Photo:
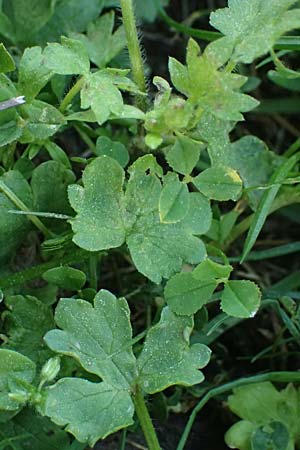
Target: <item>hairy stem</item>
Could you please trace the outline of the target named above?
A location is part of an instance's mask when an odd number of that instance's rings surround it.
[[[67,108],[71,103],[74,98],[80,91],[84,83],[84,77],[80,77],[68,92],[62,101],[59,108],[60,112],[63,113],[65,112]]]
[[[148,446],[148,450],[161,450],[161,449],[155,430],[148,411],[143,395],[138,386],[134,398],[135,409],[142,429]]]
[[[121,6],[124,26],[127,40],[127,44],[132,68],[133,79],[136,84],[141,92],[145,94],[147,90],[146,87],[146,82],[144,70],[143,60],[141,50],[139,43],[138,35],[135,20],[133,4],[133,0],[121,0]],[[146,98],[144,96],[140,96],[137,102],[138,106],[145,111],[147,106],[146,102]]]

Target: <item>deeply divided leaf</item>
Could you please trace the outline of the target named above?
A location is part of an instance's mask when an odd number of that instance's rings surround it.
[[[123,188],[124,172],[117,162],[107,157],[99,157],[86,168],[83,175],[84,188],[76,185],[70,187],[69,196],[71,204],[78,214],[72,222],[72,226],[74,233],[74,242],[81,247],[91,251],[95,251],[120,246],[126,241],[134,263],[139,271],[155,282],[159,283],[162,277],[168,278],[175,272],[180,270],[184,261],[194,264],[200,262],[206,255],[204,244],[194,235],[201,234],[202,230],[207,228],[210,218],[210,208],[207,202],[185,191],[184,195],[193,199],[190,205],[179,205],[179,209],[170,210],[174,202],[174,198],[166,198],[161,204],[162,187],[160,177],[154,174],[148,174],[149,166],[140,167],[137,163],[132,167],[130,179],[124,193]],[[175,223],[162,223],[159,212],[160,206],[168,209],[168,214]],[[195,210],[193,206],[202,204],[209,216],[204,218],[205,224],[201,224],[202,214],[201,209]]]

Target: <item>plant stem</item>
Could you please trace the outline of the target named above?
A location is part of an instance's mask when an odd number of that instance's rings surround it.
[[[62,101],[60,105],[59,110],[62,113],[64,113],[69,105],[72,101],[75,96],[79,93],[84,83],[84,77],[79,77],[76,82],[68,92]]]
[[[4,289],[17,286],[38,278],[42,275],[45,271],[58,266],[77,263],[89,258],[89,253],[83,250],[78,250],[61,258],[52,260],[48,262],[37,265],[16,273],[0,279],[0,288]]]
[[[140,46],[138,36],[135,19],[133,4],[133,0],[121,0],[121,6],[124,26],[127,40],[127,44],[132,68],[133,79],[136,84],[141,92],[145,94],[147,90],[144,69],[143,60]],[[140,96],[137,102],[139,107],[145,112],[147,105],[145,96]]]
[[[139,387],[137,388],[134,398],[135,409],[142,429],[148,446],[148,450],[161,450],[161,449],[155,430],[148,411],[143,395]]]
[[[272,382],[288,383],[291,382],[300,382],[300,372],[271,372],[269,373],[261,374],[250,377],[242,378],[225,384],[212,389],[208,392],[204,396],[198,403],[193,410],[186,425],[176,450],[183,450],[187,441],[190,432],[197,414],[205,405],[209,400],[217,396],[225,393],[235,388],[251,384],[263,382],[267,381]]]
[[[79,126],[81,125],[74,125],[75,130],[76,130],[81,138],[92,152],[95,153],[96,151],[96,146],[92,140],[84,130]]]
[[[97,291],[98,283],[98,276],[97,272],[98,266],[98,253],[91,253],[89,259],[89,279],[90,288],[95,289],[93,290]]]
[[[25,213],[28,212],[27,216],[30,221],[44,234],[44,236],[48,238],[53,236],[53,235],[47,228],[39,218],[33,215],[30,215],[30,211],[29,209],[23,202],[3,181],[0,181],[0,189],[15,206]]]

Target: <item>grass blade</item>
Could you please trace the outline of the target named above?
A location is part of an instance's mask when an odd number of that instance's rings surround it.
[[[245,261],[245,260],[252,248],[265,222],[275,198],[281,186],[282,181],[287,177],[290,171],[299,160],[300,158],[300,154],[296,154],[290,158],[281,166],[276,170],[270,180],[270,184],[273,184],[273,186],[263,194],[253,218],[245,243],[241,260],[241,263]]]

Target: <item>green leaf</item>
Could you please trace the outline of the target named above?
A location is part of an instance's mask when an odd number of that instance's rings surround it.
[[[126,39],[123,25],[114,32],[115,15],[112,10],[96,19],[95,21],[88,24],[86,35],[75,33],[70,35],[75,39],[79,40],[84,44],[88,52],[91,61],[100,68],[106,67],[111,60],[115,58],[126,45]],[[99,46],[101,47],[101,51],[99,51]]]
[[[207,258],[196,267],[192,273],[194,278],[201,281],[212,279],[218,281],[216,280],[221,280],[228,279],[233,269],[232,265],[222,265],[215,262]]]
[[[15,43],[15,34],[13,25],[10,19],[4,13],[0,11],[0,34],[7,39],[13,43]]]
[[[260,383],[257,383],[243,387],[233,389],[233,395],[229,396],[228,400],[228,404],[232,412],[233,412],[243,419],[256,424],[260,424],[267,423],[274,420],[278,420],[277,412],[279,407],[277,406],[281,399],[280,394],[270,382],[264,382]]]
[[[125,299],[118,299],[107,291],[102,290],[96,295],[93,305],[86,301],[78,299],[62,299],[56,308],[55,321],[62,330],[53,330],[47,333],[45,337],[46,343],[53,351],[70,356],[78,360],[84,369],[101,377],[103,381],[118,390],[128,391],[136,375],[135,360],[131,347],[132,333],[129,318],[129,309]]]
[[[75,177],[73,173],[58,162],[54,161],[46,161],[35,168],[32,175],[31,184],[33,195],[33,211],[46,212],[71,215],[73,212],[69,204],[67,190],[70,183],[74,182]],[[59,221],[52,219],[43,218],[43,222],[46,224],[51,224],[55,229],[63,224]]]
[[[84,86],[81,91],[81,107],[84,109],[91,108],[94,113],[99,124],[101,125],[111,117],[116,118],[123,116],[125,107],[120,90],[128,91],[134,93],[139,92],[132,81],[126,77],[128,70],[112,69],[102,69],[86,77]]]
[[[199,191],[208,197],[208,198],[220,201],[233,200],[237,200],[241,194],[242,188],[242,181],[239,176],[237,172],[227,167],[219,166],[215,166],[201,172],[197,177],[193,179],[193,182]]]
[[[155,19],[159,11],[159,7],[163,7],[168,5],[169,4],[169,0],[149,0],[146,2],[137,2],[136,7],[136,13],[138,17],[148,22],[153,22]]]
[[[266,144],[255,136],[246,136],[227,146],[222,153],[221,159],[224,165],[238,172],[243,182],[245,188],[264,185],[268,183],[272,173],[272,169],[276,161],[276,155],[267,149]],[[247,191],[247,195],[250,201],[251,206],[256,209],[257,204],[262,194],[259,190]]]
[[[189,208],[189,192],[186,184],[180,182],[177,175],[173,173],[171,173],[166,176],[163,188],[160,195],[159,202],[159,209],[160,221],[163,223],[175,223],[180,221],[187,215]]]
[[[58,145],[53,142],[49,141],[45,141],[44,145],[50,156],[53,160],[58,162],[65,166],[67,169],[71,169],[72,167],[69,159],[65,152]]]
[[[26,296],[16,295],[5,298],[5,303],[8,309],[5,314],[5,328],[7,331],[8,339],[4,346],[17,351],[28,357],[40,366],[52,355],[46,347],[43,341],[43,338],[46,332],[53,328],[54,324],[54,320],[51,307],[45,304],[36,298],[31,296]]]
[[[31,48],[26,48],[21,58],[19,68],[18,88],[21,93],[25,96],[27,101],[29,101],[36,97],[41,90],[48,82],[53,74],[53,72],[47,67],[46,62],[41,47],[33,47]]]
[[[6,49],[2,42],[1,44],[0,42],[0,73],[3,73],[10,72],[15,70],[15,64],[13,59]]]
[[[17,108],[11,108],[0,112],[0,146],[6,145],[16,140],[21,136],[22,132],[22,127],[18,120]],[[15,86],[9,78],[5,75],[0,73],[0,101],[5,101],[9,99],[18,95]]]
[[[1,434],[0,447],[1,450],[13,448],[13,450],[70,450],[70,439],[67,433],[59,428],[47,418],[39,415],[32,409],[24,409],[11,421],[4,424],[0,424],[0,436]],[[13,443],[13,447],[8,447],[8,442]]]
[[[43,53],[44,60],[47,68],[57,74],[64,75],[70,75],[77,74],[86,75],[89,73],[90,65],[88,54],[84,45],[79,41],[67,38],[62,36],[61,40],[61,44],[55,43],[49,43]]]
[[[175,87],[186,96],[191,104],[205,111],[222,120],[229,121],[236,121],[243,120],[242,112],[246,112],[252,109],[258,105],[257,101],[249,96],[239,92],[239,90],[246,81],[246,77],[228,72],[219,70],[220,65],[216,59],[207,49],[202,56],[200,53],[200,48],[194,40],[190,39],[187,52],[187,66],[185,70],[177,64],[172,63],[171,68],[173,77],[172,78]]]
[[[161,223],[159,215],[159,201],[162,189],[161,181],[151,170],[155,167],[155,172],[160,169],[153,157],[138,159],[129,171],[131,175],[124,194],[123,190],[124,172],[117,162],[108,157],[104,156],[96,159],[86,168],[83,174],[83,180],[84,188],[77,186],[71,186],[69,190],[69,196],[71,204],[78,214],[71,222],[75,234],[73,239],[76,244],[89,251],[96,251],[121,246],[126,240],[134,263],[139,271],[158,284],[163,277],[168,278],[175,272],[181,269],[183,262],[198,263],[206,256],[204,244],[194,236],[203,226],[199,221],[202,212],[189,209],[186,216],[182,221],[175,223]],[[203,202],[205,211],[210,211],[208,203]],[[194,206],[199,200],[196,196]]]
[[[86,282],[86,277],[85,273],[77,269],[65,266],[60,267],[52,268],[43,273],[43,279],[49,283],[53,284],[63,289],[75,291],[79,290],[83,287]]]
[[[124,168],[128,164],[129,160],[129,155],[128,151],[125,146],[120,142],[116,141],[112,141],[112,140],[105,136],[100,136],[96,142],[96,150],[95,152],[97,156],[101,156],[105,155],[109,156],[114,159]]]
[[[209,277],[205,280],[200,280],[194,277],[192,272],[187,273],[182,273],[174,275],[167,283],[164,292],[165,297],[168,304],[173,312],[180,315],[184,315],[188,316],[194,314],[199,310],[208,302],[217,286],[217,281]]]
[[[46,401],[44,412],[55,423],[74,435],[79,442],[88,442],[92,448],[100,438],[104,439],[108,435],[132,424],[132,419],[134,408],[129,392],[110,385],[106,382],[98,383],[93,383],[84,379],[64,378],[49,388],[47,392]]]
[[[189,340],[193,327],[193,318],[184,316],[180,317],[175,315],[168,307],[163,309],[160,322],[149,330],[143,349],[138,359],[139,382],[145,391],[152,394],[160,391],[168,387],[176,384],[188,386],[202,382],[204,378],[203,374],[199,370],[207,365],[210,359],[210,352],[209,348],[202,344],[195,344],[190,347]]]
[[[246,280],[234,280],[226,283],[225,288],[222,294],[221,299],[221,306],[223,311],[227,314],[234,317],[247,318],[254,317],[260,305],[261,293],[259,289],[256,284],[250,281]]]
[[[19,140],[23,143],[28,143],[41,140],[44,140],[53,135],[67,122],[64,117],[56,108],[49,104],[38,100],[33,100],[32,104],[25,104],[23,107],[22,112],[25,116],[25,123],[26,127],[23,131],[22,139]]]
[[[253,450],[267,450],[271,448],[274,450],[288,450],[290,441],[290,436],[287,428],[280,422],[272,422],[260,427],[253,433],[251,441],[252,447]]]
[[[49,20],[53,13],[56,0],[43,0],[42,2],[39,0],[11,0],[9,3],[9,17],[13,22],[18,42],[28,42],[30,36],[41,28]]]
[[[255,425],[248,421],[244,420],[238,422],[231,427],[225,434],[225,441],[227,445],[231,448],[236,448],[240,450],[251,450],[251,435],[255,429]]]
[[[0,349],[0,411],[2,417],[11,416],[17,413],[21,406],[19,402],[10,396],[12,383],[20,381],[19,382],[31,383],[35,376],[35,364],[25,356],[12,350]]]
[[[205,196],[200,193],[196,192],[192,192],[189,196],[190,198],[189,202],[190,204],[189,211],[181,223],[192,233],[196,235],[202,235],[206,233],[210,229],[212,221],[212,210],[210,205],[210,201]]]
[[[284,163],[276,169],[270,180],[271,187],[263,194],[259,203],[253,219],[249,230],[247,236],[244,246],[241,262],[243,262],[251,250],[262,228],[269,213],[275,198],[280,188],[282,183],[288,175],[290,171],[298,161],[300,157],[298,153],[290,158]]]
[[[35,37],[35,41],[45,45],[48,42],[54,42],[59,40],[62,35],[68,36],[73,32],[82,32],[86,30],[88,25],[100,15],[104,4],[104,0],[65,0],[58,2],[53,15],[49,21],[38,33]]]
[[[228,8],[219,9],[211,14],[210,19],[211,25],[222,32],[223,34],[231,39],[234,46],[233,59],[236,62],[250,63],[255,59],[270,51],[280,36],[296,28],[300,28],[300,9],[294,9],[287,11],[289,7],[296,3],[296,0],[271,0],[267,2],[264,0],[248,0],[242,2],[238,0],[229,0],[228,4]]]
[[[168,163],[174,171],[184,175],[189,175],[192,171],[196,165],[199,159],[200,153],[202,147],[200,143],[193,140],[185,136],[178,136],[173,146],[167,150],[166,158]]]
[[[231,410],[237,415],[243,419],[228,430],[225,437],[226,442],[230,447],[242,450],[259,450],[280,449],[291,450],[295,448],[295,442],[299,440],[298,414],[299,390],[290,384],[283,390],[279,392],[270,382],[262,382],[233,389],[233,393],[228,400],[228,404]]]
[[[120,165],[114,159],[104,156],[96,159],[90,164],[86,168],[83,173],[83,180],[84,188],[77,185],[73,185],[69,187],[69,199],[72,207],[78,213],[75,219],[71,221],[73,230],[75,234],[73,240],[78,246],[90,251],[94,251],[118,247],[124,243],[126,235],[121,213],[123,194],[122,188],[124,179],[124,173]]]
[[[21,137],[22,133],[22,129],[16,121],[10,121],[2,125],[0,125],[0,147],[4,146],[13,142],[17,140]],[[0,115],[1,117],[1,112]]]
[[[26,216],[12,214],[7,211],[17,209],[15,205],[10,201],[4,193],[0,189],[0,261],[5,262],[11,258],[16,250],[22,243],[27,232],[30,228],[30,224]],[[32,195],[30,187],[24,177],[17,171],[9,171],[0,178],[0,182],[5,184],[11,191],[31,209],[32,205]]]

